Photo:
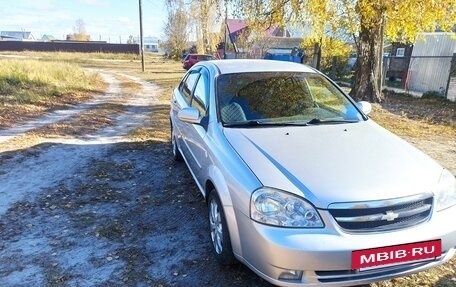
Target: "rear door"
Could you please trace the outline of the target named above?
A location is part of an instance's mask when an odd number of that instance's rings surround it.
[[[204,122],[202,125],[192,124],[187,124],[186,132],[187,136],[185,140],[188,147],[191,158],[188,159],[190,165],[191,163],[194,175],[200,187],[204,185],[205,178],[204,177],[205,172],[203,171],[207,168],[208,156],[207,149],[205,143],[205,139],[207,131]],[[203,119],[203,122],[207,120],[208,114],[209,92],[209,74],[205,68],[203,68],[199,71],[200,75],[194,89],[190,105],[199,110],[200,115]]]
[[[178,88],[175,89],[173,93],[172,106],[172,121],[174,132],[176,136],[176,143],[183,155],[187,160],[189,151],[187,147],[184,143],[184,139],[187,128],[187,125],[180,121],[177,116],[178,112],[183,108],[190,106],[192,95],[197,81],[200,75],[198,70],[192,70],[187,73],[184,78],[181,82]]]
[[[176,141],[190,169],[198,184],[202,186],[204,180],[202,172],[207,164],[208,156],[205,146],[204,140],[206,136],[206,128],[202,125],[187,123],[181,121],[176,117],[179,110],[185,107],[193,107],[198,109],[201,117],[206,118],[208,115],[209,89],[209,72],[204,68],[200,68],[202,69],[189,71],[178,88],[174,92],[172,104],[173,106],[173,127],[177,129],[176,132],[177,137]]]

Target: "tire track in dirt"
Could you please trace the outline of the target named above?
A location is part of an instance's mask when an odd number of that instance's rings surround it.
[[[79,104],[69,109],[59,110],[49,113],[25,124],[4,130],[0,130],[0,143],[6,142],[22,135],[29,131],[48,125],[62,121],[71,117],[77,116],[79,114],[98,105],[119,97],[120,91],[119,81],[114,78],[113,75],[99,70],[99,74],[105,82],[109,84],[108,88],[106,92],[96,97],[91,101]]]
[[[41,149],[41,154],[36,157],[18,155],[0,164],[0,199],[0,217],[4,214],[10,205],[27,194],[32,197],[29,190],[37,190],[61,180],[66,176],[74,173],[74,169],[85,164],[86,160],[100,155],[95,149],[88,149],[83,152],[76,147],[62,146],[56,151],[55,145],[48,145],[47,149]],[[158,87],[130,75],[129,80],[134,80],[142,85],[142,91],[134,97],[124,102],[125,110],[114,118],[114,124],[103,129],[94,134],[86,135],[82,138],[60,139],[45,139],[43,142],[57,144],[82,145],[96,145],[126,141],[125,136],[133,129],[147,123],[152,106],[157,100]],[[0,143],[10,140],[23,135],[29,131],[73,117],[100,104],[122,97],[118,80],[110,73],[98,71],[102,77],[109,85],[108,89],[104,94],[97,97],[92,101],[77,105],[70,109],[56,111],[23,125],[6,130],[0,131]],[[21,164],[14,164],[14,162],[21,162]]]

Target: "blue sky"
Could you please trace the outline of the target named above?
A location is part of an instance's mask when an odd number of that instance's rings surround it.
[[[139,36],[139,0],[0,0],[0,31],[30,31],[36,38],[40,38],[44,34],[50,34],[59,39],[63,39],[66,34],[72,33],[77,19],[83,19],[87,33],[91,35],[92,40],[102,40],[114,43],[125,43],[129,35]],[[142,0],[143,6],[143,22],[144,36],[154,36],[162,39],[164,23],[166,19],[166,8],[163,0]]]

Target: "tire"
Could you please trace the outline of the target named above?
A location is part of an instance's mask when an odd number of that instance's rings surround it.
[[[219,263],[223,265],[232,265],[236,263],[236,260],[233,253],[228,229],[225,216],[221,202],[217,193],[215,190],[212,190],[209,195],[208,200],[208,213],[210,237],[212,245],[212,252]]]
[[[173,132],[172,123],[171,126],[171,141],[173,157],[174,160],[179,162],[183,160],[183,158],[177,146],[176,138]]]

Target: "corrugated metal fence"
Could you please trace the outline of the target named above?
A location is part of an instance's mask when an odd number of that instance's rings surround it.
[[[54,51],[77,52],[94,52],[117,53],[131,53],[138,54],[140,53],[140,49],[138,44],[114,44],[99,42],[40,42],[18,41],[0,41],[0,51],[23,51],[27,50],[32,51]]]

